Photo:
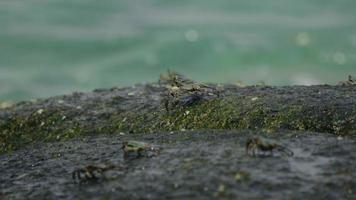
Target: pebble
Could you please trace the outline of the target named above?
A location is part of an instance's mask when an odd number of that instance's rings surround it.
[[[44,111],[44,109],[39,109],[38,111],[37,109],[37,114],[41,115]]]
[[[250,100],[254,101],[258,100],[258,97],[254,97]]]

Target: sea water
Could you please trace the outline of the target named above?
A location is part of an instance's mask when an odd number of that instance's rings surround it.
[[[333,84],[345,79],[350,74],[356,74],[356,1],[352,0],[232,0],[103,0],[0,0],[0,100],[25,100],[69,93],[75,91],[89,91],[95,88],[104,88],[156,81],[161,73],[171,68],[199,81],[210,82],[255,84],[260,81],[273,85],[306,85],[326,83]]]

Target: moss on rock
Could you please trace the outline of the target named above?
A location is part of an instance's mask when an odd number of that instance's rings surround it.
[[[50,141],[63,140],[83,135],[96,134],[113,134],[122,132],[129,133],[150,133],[154,132],[205,129],[252,129],[270,132],[281,129],[309,131],[331,133],[339,135],[356,135],[356,87],[350,86],[271,87],[265,86],[240,88],[233,86],[225,86],[224,92],[219,96],[190,105],[175,105],[167,112],[161,102],[165,88],[152,84],[149,85],[140,85],[133,88],[115,88],[107,90],[98,90],[91,93],[76,93],[72,95],[57,97],[18,104],[8,108],[0,110],[0,152],[5,152],[17,149],[27,144],[38,141]]]

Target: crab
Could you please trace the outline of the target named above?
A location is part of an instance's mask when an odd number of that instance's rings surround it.
[[[268,142],[262,139],[257,137],[252,137],[254,138],[249,138],[246,143],[246,154],[254,156],[261,154],[265,155],[269,155],[272,156],[275,150],[283,153],[289,156],[293,156],[294,154],[291,150],[283,146],[276,143]]]
[[[119,167],[115,165],[106,165],[100,166],[88,165],[88,166],[74,170],[72,173],[72,177],[74,181],[79,183],[88,182],[93,182],[97,181],[100,177],[104,176],[104,175],[105,172]]]
[[[219,96],[219,91],[218,89],[208,85],[199,83],[187,78],[184,76],[173,71],[168,71],[167,75],[161,75],[159,83],[164,85],[167,90],[163,94],[161,102],[163,103],[166,110],[169,113],[170,107],[174,107],[178,105],[185,106],[189,106],[201,101],[201,100],[205,100],[209,99],[214,96]]]
[[[162,74],[160,75],[159,84],[163,84],[168,86],[171,87],[181,87],[185,85],[192,85],[196,84],[193,80],[189,79],[182,75],[174,71],[168,70],[166,74]]]
[[[351,86],[356,85],[356,78],[355,78],[350,75],[348,76],[348,80],[344,81],[342,81],[338,84],[340,85],[345,86]]]
[[[121,149],[124,151],[124,158],[134,157],[138,158],[139,157],[150,157],[157,156],[160,152],[160,148],[156,147],[144,142],[129,140],[131,141],[124,141],[123,140]]]

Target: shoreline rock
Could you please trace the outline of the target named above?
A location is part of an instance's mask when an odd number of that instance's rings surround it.
[[[241,87],[230,85],[205,84],[209,89],[203,90],[194,86],[179,93],[179,98],[175,97],[170,91],[170,86],[153,83],[122,88],[100,89],[87,93],[76,92],[71,95],[65,95],[29,102],[22,102],[4,109],[0,109],[0,153],[18,149],[28,144],[40,141],[60,141],[79,136],[98,134],[141,133],[152,133],[156,132],[205,129],[248,129],[272,132],[284,129],[288,130],[309,131],[339,135],[356,135],[356,85],[333,86],[327,85],[305,86],[282,86],[278,87],[266,86],[253,86]],[[168,100],[169,110],[164,102]],[[187,99],[190,103],[181,103]],[[215,91],[219,91],[219,95],[215,95]]]

